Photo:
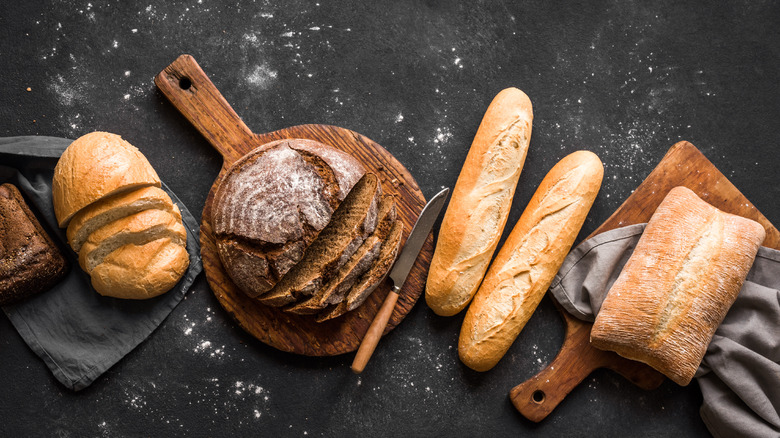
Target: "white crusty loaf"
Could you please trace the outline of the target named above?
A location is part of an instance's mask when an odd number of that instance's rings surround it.
[[[597,348],[616,352],[624,357],[646,363],[684,387],[691,381],[717,328],[736,298],[765,236],[765,229],[757,222],[721,211],[702,200],[692,190],[677,186],[669,192],[652,216],[634,251],[604,300],[591,331],[591,343]]]
[[[72,218],[67,227],[67,236],[68,242],[75,252],[79,252],[83,244],[95,230],[114,221],[138,212],[149,209],[157,209],[172,212],[181,220],[180,213],[172,209],[174,205],[166,192],[157,187],[152,186],[100,199],[84,208]]]
[[[165,237],[169,238],[178,245],[184,245],[186,241],[186,230],[183,225],[178,207],[174,206],[174,212],[157,209],[147,209],[109,223],[91,233],[79,252],[79,263],[82,269],[91,274],[95,266],[101,263],[103,259],[116,249],[128,244],[141,245]]]
[[[502,358],[532,315],[559,269],[576,238],[600,188],[603,175],[603,165],[594,153],[586,151],[578,151],[569,155],[556,164],[545,177],[497,255],[465,316],[459,338],[459,357],[464,364],[477,371],[488,371]]]
[[[425,296],[427,304],[435,313],[445,316],[453,315],[464,309],[477,291],[504,229],[519,178],[526,156],[530,140],[533,115],[531,101],[523,92],[515,88],[508,88],[498,94],[487,109],[465,161],[455,186],[439,232],[437,244],[428,275]]]
[[[55,168],[53,183],[53,200],[55,213],[61,227],[67,226],[67,241],[79,255],[79,264],[92,278],[93,286],[100,295],[131,299],[144,299],[159,295],[171,289],[185,272],[189,264],[189,256],[186,250],[186,230],[183,224],[180,210],[160,187],[161,183],[155,171],[140,151],[115,134],[96,132],[77,139],[66,149]]]
[[[75,214],[88,205],[104,197],[136,188],[151,186],[161,187],[161,182],[157,174],[143,154],[136,148],[116,134],[104,132],[94,132],[80,137],[68,146],[55,166],[52,184],[52,192],[55,213],[59,226],[64,228]]]
[[[188,255],[185,247],[179,243],[175,243],[169,238],[162,238],[140,245],[127,244],[112,252],[99,264],[92,270],[91,277],[92,284],[96,291],[102,295],[128,299],[145,299],[157,296],[171,289],[179,280],[186,271],[189,263]]]

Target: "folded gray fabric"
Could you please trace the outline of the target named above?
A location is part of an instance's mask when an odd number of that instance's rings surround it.
[[[158,297],[143,301],[123,300],[101,296],[92,289],[88,275],[79,269],[76,255],[69,247],[63,230],[58,228],[52,205],[51,184],[54,167],[58,159],[71,140],[49,137],[0,137],[0,184],[8,182],[16,185],[45,229],[59,246],[71,265],[68,276],[51,289],[16,304],[3,307],[4,312],[27,344],[49,367],[56,379],[69,388],[77,391],[86,387],[143,341],[155,330],[182,299],[202,268],[197,237],[198,222],[179,199],[163,183],[163,188],[180,208],[184,224],[187,229],[187,248],[191,263],[184,276],[172,290]]]
[[[738,297],[714,335],[696,375],[704,399],[700,412],[703,420],[711,433],[717,437],[780,437],[780,298],[780,251],[761,247]],[[630,256],[644,229],[645,223],[617,229],[600,234],[584,242],[574,249],[565,260],[551,287],[551,291],[560,304],[575,317],[586,321],[593,322],[607,293]]]

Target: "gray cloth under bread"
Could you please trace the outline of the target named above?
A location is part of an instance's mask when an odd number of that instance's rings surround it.
[[[202,268],[197,237],[198,223],[180,200],[163,183],[163,188],[180,208],[184,224],[187,229],[187,249],[190,259],[189,267],[184,276],[172,290],[158,297],[147,300],[124,300],[101,296],[92,289],[89,276],[79,268],[77,256],[66,243],[65,230],[58,228],[52,205],[51,185],[54,165],[71,140],[49,137],[0,137],[0,184],[8,182],[17,186],[32,210],[70,263],[70,270],[66,278],[51,289],[16,304],[2,307],[5,313],[27,344],[46,364],[58,380],[67,387],[77,391],[86,387],[143,341],[155,330],[182,299]]]
[[[714,335],[696,375],[704,399],[700,413],[710,432],[717,437],[780,437],[780,298],[780,251],[761,247],[738,297]],[[593,322],[609,289],[627,261],[644,229],[644,223],[602,233],[582,243],[568,255],[553,283],[551,291],[561,305],[574,316],[585,321]]]

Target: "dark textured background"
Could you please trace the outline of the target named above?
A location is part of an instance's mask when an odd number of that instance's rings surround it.
[[[184,0],[168,1],[0,1],[0,136],[48,135],[74,138],[94,130],[114,131],[141,149],[170,187],[198,217],[221,163],[218,155],[153,86],[153,76],[182,53],[192,54],[252,130],[263,132],[303,123],[333,124],[357,131],[385,146],[413,173],[427,198],[454,182],[486,107],[500,89],[516,85],[532,98],[535,115],[533,137],[509,221],[513,225],[544,174],[564,155],[581,148],[595,151],[605,163],[605,182],[580,236],[592,231],[616,209],[677,140],[691,140],[773,222],[780,225],[777,140],[780,136],[780,26],[780,7],[775,2],[569,2],[565,8],[546,1],[500,2],[356,2]],[[0,435],[93,436],[175,435],[394,436],[708,436],[697,412],[702,398],[695,382],[685,389],[668,382],[646,393],[610,371],[597,371],[574,390],[552,415],[537,426],[521,417],[508,401],[508,391],[543,368],[557,353],[563,338],[563,325],[548,297],[496,369],[480,375],[460,365],[455,347],[462,317],[438,318],[421,301],[398,328],[384,338],[365,373],[357,377],[348,370],[353,355],[312,359],[278,352],[246,335],[226,316],[201,276],[189,295],[152,336],[87,390],[75,394],[63,388],[26,346],[5,317],[0,317]]]

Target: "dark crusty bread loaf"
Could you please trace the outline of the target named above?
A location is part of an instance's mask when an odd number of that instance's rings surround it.
[[[376,261],[371,267],[350,289],[347,293],[345,298],[339,303],[331,306],[317,315],[316,321],[321,322],[335,318],[355,309],[361,305],[376,289],[386,277],[394,263],[398,255],[403,233],[403,223],[398,219],[389,232],[388,236],[383,243]]]
[[[286,274],[269,292],[258,297],[260,302],[273,306],[281,306],[289,304],[303,296],[311,295],[326,283],[335,273],[352,255],[376,226],[378,206],[381,190],[378,179],[375,174],[365,174],[355,185],[333,215],[330,221],[317,238],[306,250],[302,259],[293,267]]]
[[[310,298],[285,309],[288,312],[298,314],[314,314],[332,304],[338,304],[343,300],[346,294],[359,277],[369,269],[378,256],[382,245],[396,220],[396,211],[394,197],[390,195],[386,195],[380,200],[377,226],[375,230],[363,243],[325,286],[321,288]]]
[[[329,222],[333,213],[359,178],[365,173],[363,166],[348,154],[312,140],[290,139],[270,143],[250,153],[239,160],[229,169],[216,192],[212,214],[212,224],[216,237],[218,253],[226,271],[236,285],[249,296],[256,297],[270,290],[295,265],[302,259],[305,251]]]
[[[765,229],[755,221],[723,212],[703,201],[692,191],[684,187],[676,187],[669,192],[652,216],[634,251],[604,300],[591,331],[591,343],[597,348],[614,351],[627,358],[644,362],[661,372],[680,385],[687,385],[693,377],[717,328],[736,298],[765,236]]]
[[[2,184],[0,188],[0,305],[10,304],[39,292],[47,290],[63,278],[67,271],[67,263],[59,250],[34,216],[16,187],[11,184]]]

